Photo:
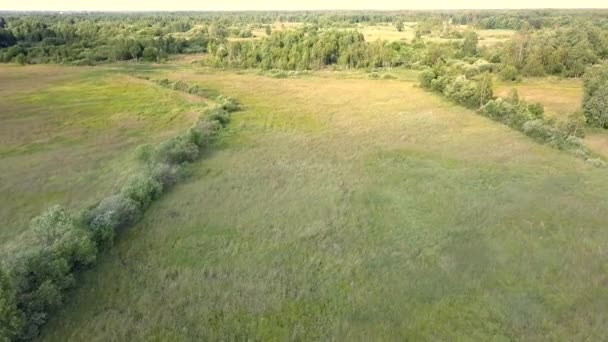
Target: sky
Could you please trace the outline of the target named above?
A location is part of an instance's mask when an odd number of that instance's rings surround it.
[[[29,10],[78,11],[84,10],[93,11],[150,11],[154,10],[167,11],[202,10],[304,10],[327,9],[375,9],[379,10],[396,9],[486,9],[517,8],[608,8],[608,0],[482,0],[356,0],[215,0],[57,0],[0,0],[0,10]]]

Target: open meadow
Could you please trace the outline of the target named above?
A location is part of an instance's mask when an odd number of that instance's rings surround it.
[[[411,78],[397,73],[397,80],[369,80],[365,73],[322,72],[280,79],[249,72],[235,72],[193,67],[117,65],[90,68],[36,67],[2,67],[2,84],[11,78],[13,86],[0,88],[3,96],[11,94],[10,111],[2,111],[2,192],[14,194],[2,198],[2,220],[15,223],[2,227],[3,242],[18,238],[24,223],[44,206],[57,201],[75,209],[106,194],[129,166],[136,145],[163,138],[186,125],[204,104],[184,94],[159,87],[134,76],[182,80],[238,99],[243,106],[215,143],[214,149],[187,167],[188,177],[151,206],[141,222],[124,233],[111,250],[101,256],[95,269],[79,275],[79,284],[43,329],[40,341],[176,340],[206,340],[601,340],[608,332],[605,305],[608,301],[607,211],[608,193],[605,169],[596,168],[567,153],[537,143],[522,134],[415,86]]]

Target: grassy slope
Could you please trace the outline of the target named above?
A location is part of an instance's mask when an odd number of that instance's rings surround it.
[[[191,167],[194,175],[153,205],[143,221],[126,234],[93,272],[85,274],[71,301],[45,329],[43,340],[299,340],[335,339],[344,340],[496,340],[517,339],[598,340],[607,334],[608,256],[605,252],[608,195],[605,170],[592,168],[574,157],[535,143],[520,134],[451,104],[406,82],[323,78],[279,79],[219,72],[201,73],[175,72],[172,77],[215,87],[223,93],[239,98],[245,105],[213,152]]]
[[[114,186],[119,185],[133,165],[133,149],[142,142],[157,141],[187,125],[203,105],[199,101],[110,70],[95,68],[73,68],[54,66],[15,67],[7,65],[0,67],[0,96],[3,100],[0,115],[0,194],[0,219],[3,223],[0,233],[0,247],[8,249],[17,246],[32,217],[37,215],[46,207],[53,204],[62,204],[72,208],[79,208],[108,194]]]

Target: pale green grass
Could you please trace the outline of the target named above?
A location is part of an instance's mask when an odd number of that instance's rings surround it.
[[[572,78],[564,79],[553,77],[540,77],[538,78],[526,78],[520,82],[496,82],[495,95],[500,96],[506,96],[512,88],[517,89],[519,96],[530,102],[538,102],[543,104],[548,115],[555,115],[562,116],[580,110],[581,106],[583,93],[581,80]]]
[[[79,209],[102,198],[118,186],[134,165],[133,150],[138,144],[160,140],[186,127],[200,112],[203,105],[200,100],[152,85],[147,82],[104,69],[94,68],[72,68],[53,66],[34,66],[24,67],[2,66],[0,70],[0,95],[2,99],[0,119],[0,219],[3,223],[0,233],[0,247],[18,248],[19,235],[28,229],[30,219],[50,205],[60,204]]]
[[[605,169],[596,169],[567,154],[536,143],[522,135],[413,86],[413,82],[311,76],[294,79],[275,79],[259,75],[184,70],[168,73],[172,78],[200,84],[239,99],[244,105],[211,153],[190,167],[192,175],[151,207],[143,221],[125,234],[94,270],[85,274],[67,304],[45,328],[42,340],[56,341],[243,340],[433,340],[602,340],[607,333],[608,278],[607,229],[608,186]]]

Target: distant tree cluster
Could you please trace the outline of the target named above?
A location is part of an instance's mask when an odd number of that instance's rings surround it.
[[[500,61],[509,71],[505,71],[505,79],[513,79],[517,77],[514,73],[513,69],[517,70],[517,73],[527,76],[542,76],[547,74],[560,75],[567,77],[579,77],[583,75],[587,67],[604,59],[608,58],[608,31],[583,23],[580,27],[551,30],[531,31],[522,31],[518,33],[495,52],[493,58]]]

